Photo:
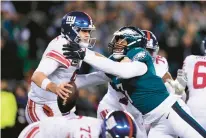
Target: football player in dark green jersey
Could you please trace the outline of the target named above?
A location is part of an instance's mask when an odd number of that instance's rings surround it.
[[[111,78],[113,81],[113,86],[117,89],[121,91],[126,94],[134,106],[142,113],[146,123],[151,123],[154,128],[158,122],[162,122],[166,119],[172,127],[176,135],[177,135],[183,138],[202,138],[206,137],[206,131],[190,116],[190,112],[185,110],[188,109],[184,102],[179,101],[179,97],[172,94],[169,94],[161,78],[157,76],[154,67],[153,63],[152,58],[145,48],[146,44],[145,40],[146,40],[145,36],[141,30],[137,28],[133,27],[124,27],[116,32],[111,46],[114,55],[114,59],[122,59],[123,63],[111,60],[106,58],[96,56],[93,51],[87,50],[74,48],[74,46],[68,44],[64,54],[66,57],[73,58],[77,58],[82,59],[89,64],[104,72],[112,75]],[[152,137],[158,137],[149,135],[149,138]],[[166,138],[163,135],[162,138]],[[115,54],[120,53],[122,54]]]

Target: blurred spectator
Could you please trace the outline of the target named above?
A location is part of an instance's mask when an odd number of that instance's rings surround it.
[[[2,79],[11,79],[22,80],[23,78],[23,61],[18,57],[17,52],[17,46],[16,42],[12,40],[8,40],[8,35],[6,35],[6,32],[2,31],[1,34],[1,58],[1,75]]]
[[[26,84],[22,83],[18,84],[17,84],[15,91],[15,94],[17,102],[19,106],[17,107],[21,108],[25,108],[27,103],[27,95],[28,89],[26,88]]]

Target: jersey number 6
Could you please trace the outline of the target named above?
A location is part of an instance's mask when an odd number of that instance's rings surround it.
[[[195,89],[200,89],[206,87],[206,62],[205,62],[201,61],[203,62],[198,62],[195,64],[193,76],[193,85]]]

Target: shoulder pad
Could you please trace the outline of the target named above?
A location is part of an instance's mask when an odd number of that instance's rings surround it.
[[[63,45],[67,43],[67,40],[60,35],[61,36],[58,36],[51,41],[48,46],[43,56],[43,57],[47,57],[57,61],[63,65],[67,68],[70,66],[70,62],[72,62],[64,57],[62,47],[63,49]]]

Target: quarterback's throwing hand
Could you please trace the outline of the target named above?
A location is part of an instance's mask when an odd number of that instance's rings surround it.
[[[71,84],[67,83],[62,83],[58,85],[56,89],[55,93],[63,99],[65,100],[70,96],[68,95],[72,93],[72,90],[71,92],[68,88],[67,90],[67,87],[72,88],[73,86]]]
[[[85,56],[85,50],[81,50],[83,49],[79,46],[80,45],[74,42],[70,42],[70,43],[63,45],[63,50],[62,48],[63,52],[63,55],[68,59],[76,59],[83,60]]]

